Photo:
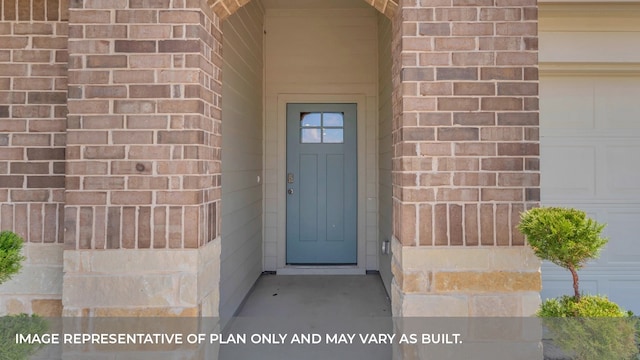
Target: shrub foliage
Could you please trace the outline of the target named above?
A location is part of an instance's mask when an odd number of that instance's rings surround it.
[[[10,279],[14,275],[19,272],[22,266],[21,262],[26,258],[21,255],[23,240],[19,235],[9,231],[2,231],[0,234],[0,284]]]
[[[578,300],[580,296],[577,270],[581,269],[587,260],[597,257],[601,248],[607,243],[607,239],[599,236],[605,226],[587,217],[585,212],[579,210],[554,207],[534,208],[522,214],[518,229],[526,236],[529,243],[538,257],[552,262],[569,270],[573,276],[574,288],[574,295]]]

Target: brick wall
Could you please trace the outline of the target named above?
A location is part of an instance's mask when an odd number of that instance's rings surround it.
[[[69,117],[68,124],[66,208],[65,212],[66,244],[68,249],[198,248],[219,235],[220,163],[220,67],[221,61],[219,24],[204,1],[134,0],[95,1],[72,1],[70,12],[69,38]]]
[[[399,108],[394,130],[394,179],[395,233],[398,240],[405,246],[517,246],[524,245],[524,239],[515,228],[519,220],[519,213],[539,201],[538,87],[537,56],[537,9],[535,0],[461,1],[448,2],[426,1],[405,1],[402,11],[402,39],[401,72],[396,74],[402,99],[397,101]]]
[[[64,198],[64,176],[67,74],[67,20],[68,14],[66,1],[50,0],[33,0],[34,6],[28,1],[4,0],[2,4],[2,21],[0,25],[0,230],[14,230],[30,243],[53,243],[62,242],[63,236],[61,222]]]

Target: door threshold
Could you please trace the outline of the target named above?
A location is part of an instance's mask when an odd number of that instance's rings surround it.
[[[328,266],[290,265],[283,268],[277,269],[276,274],[279,275],[366,275],[366,269],[355,266]]]

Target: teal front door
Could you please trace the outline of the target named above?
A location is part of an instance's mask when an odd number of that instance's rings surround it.
[[[356,104],[287,104],[287,175],[285,180],[287,187],[286,256],[287,264],[296,265],[332,265],[357,263],[357,149]]]

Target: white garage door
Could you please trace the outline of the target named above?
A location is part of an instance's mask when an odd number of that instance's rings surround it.
[[[605,236],[609,237],[609,243],[598,260],[591,262],[579,272],[581,289],[584,293],[608,295],[610,299],[635,312],[640,314],[640,74],[623,76],[581,74],[569,76],[553,75],[541,76],[540,92],[541,102],[541,172],[542,204],[546,206],[564,206],[582,209],[600,222],[606,223]],[[569,272],[552,264],[544,264],[542,270],[543,284],[542,299],[572,293],[572,289]]]

